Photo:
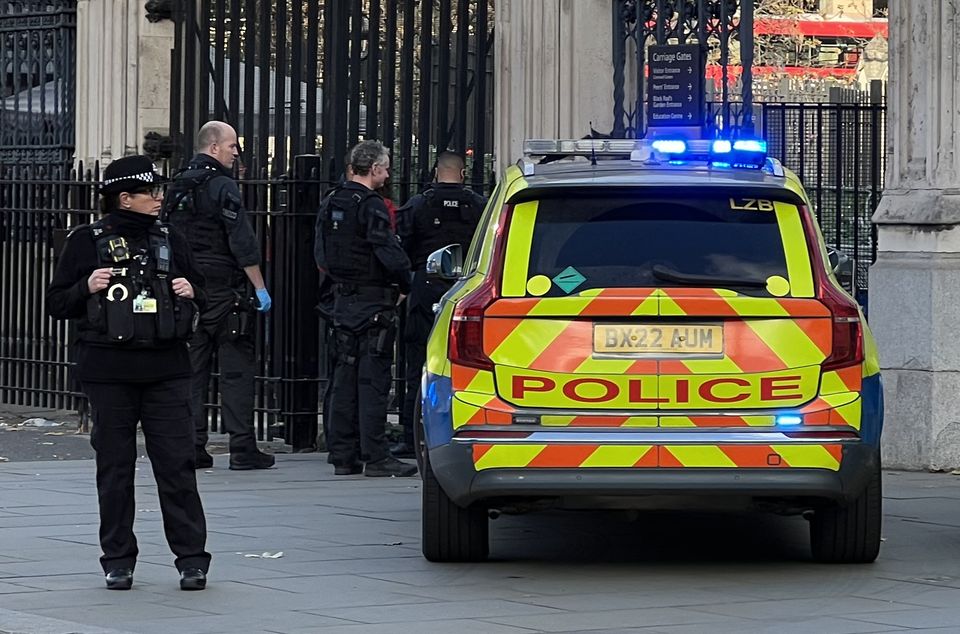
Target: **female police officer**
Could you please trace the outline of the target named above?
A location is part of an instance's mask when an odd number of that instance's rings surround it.
[[[166,537],[181,575],[181,590],[203,590],[211,555],[205,551],[206,527],[194,470],[194,432],[190,409],[190,363],[186,343],[195,328],[198,309],[204,302],[203,285],[183,236],[157,220],[162,201],[162,178],[145,155],[118,159],[105,168],[101,192],[104,215],[99,221],[79,227],[70,234],[47,293],[47,307],[52,317],[73,320],[77,329],[76,372],[95,414],[91,442],[96,452],[97,481],[100,515],[101,562],[109,589],[130,589],[138,551],[132,528],[135,514],[134,487],[138,421],[142,429],[157,485]]]

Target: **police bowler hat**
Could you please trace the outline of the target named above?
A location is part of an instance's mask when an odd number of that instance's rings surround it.
[[[135,155],[118,159],[112,162],[103,171],[103,181],[99,191],[101,195],[107,195],[135,191],[168,182],[168,180],[157,172],[153,163],[149,157],[141,155]]]

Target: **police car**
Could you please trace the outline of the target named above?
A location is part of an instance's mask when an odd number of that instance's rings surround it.
[[[443,299],[428,345],[418,432],[423,483],[422,551],[431,561],[479,561],[488,556],[489,516],[546,508],[757,508],[809,518],[813,558],[825,562],[872,562],[879,552],[881,517],[880,435],[882,424],[882,394],[876,345],[859,306],[836,280],[837,253],[827,250],[800,180],[767,154],[762,140],[530,140],[524,145],[527,157],[505,171],[464,259],[456,244],[432,254],[427,266],[436,275],[459,281]]]

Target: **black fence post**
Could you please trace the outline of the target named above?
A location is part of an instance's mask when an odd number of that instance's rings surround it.
[[[276,316],[282,320],[285,328],[284,347],[291,355],[287,362],[287,388],[281,391],[286,401],[280,405],[285,421],[285,441],[296,451],[315,446],[318,430],[320,334],[317,311],[319,277],[313,254],[315,213],[319,205],[322,184],[323,160],[320,155],[298,155],[294,157],[290,212],[286,221],[286,230],[282,232],[287,242],[285,260],[290,264],[285,273],[293,278],[287,287],[293,294],[283,300],[289,314]]]

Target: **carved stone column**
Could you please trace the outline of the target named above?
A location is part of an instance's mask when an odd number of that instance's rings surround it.
[[[503,0],[497,3],[495,41],[495,153],[498,171],[521,156],[523,140],[527,138],[581,138],[589,133],[591,120],[598,131],[609,132],[613,125],[612,106],[613,86],[611,0]]]
[[[886,419],[883,442],[885,465],[906,468],[954,468],[960,466],[960,228],[960,24],[956,0],[903,0],[890,3],[890,81],[888,85],[888,157],[884,197],[873,219],[879,226],[879,254],[870,274],[870,320],[878,341],[885,389]]]
[[[78,0],[77,53],[77,122],[75,159],[89,166],[98,159],[103,165],[116,158],[141,152],[144,135],[151,130],[168,134],[169,124],[170,53],[173,42],[173,25],[172,21],[149,22],[142,1],[124,0]]]

